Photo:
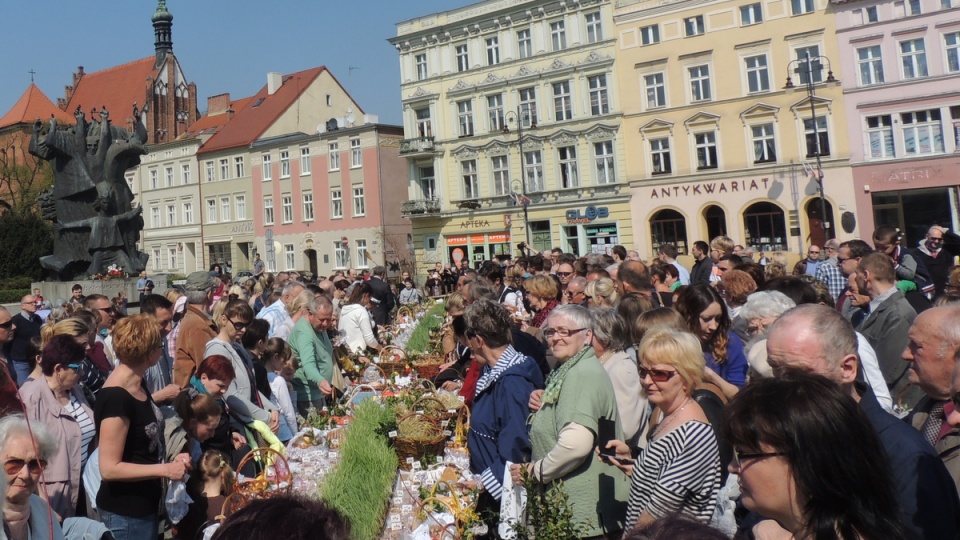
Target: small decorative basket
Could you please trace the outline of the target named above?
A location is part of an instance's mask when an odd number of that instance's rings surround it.
[[[422,413],[415,412],[401,417],[397,423],[397,436],[394,441],[394,447],[400,462],[400,467],[409,471],[412,465],[406,460],[410,458],[417,462],[425,456],[437,456],[443,453],[446,443],[446,437],[438,421],[433,418]],[[410,425],[415,422],[423,432],[412,436],[404,433],[405,425]]]

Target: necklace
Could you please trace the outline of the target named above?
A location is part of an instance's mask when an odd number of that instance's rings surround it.
[[[683,411],[690,402],[690,398],[688,396],[679,408],[675,411],[671,413],[659,422],[651,437],[651,439],[656,437],[659,432],[667,425],[675,419],[679,413]]]

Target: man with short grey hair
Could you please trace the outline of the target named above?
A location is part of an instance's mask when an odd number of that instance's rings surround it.
[[[326,399],[334,395],[335,370],[339,369],[333,357],[333,350],[331,342],[326,332],[333,320],[333,306],[330,300],[321,294],[316,296],[307,304],[307,312],[295,325],[289,336],[289,345],[300,362],[292,380],[297,396],[297,408],[301,415],[306,416],[310,407],[320,409],[325,405]]]
[[[173,383],[182,388],[188,387],[192,375],[203,360],[207,342],[217,336],[217,328],[205,310],[212,300],[214,286],[217,280],[205,271],[197,271],[189,275],[183,288],[187,299],[187,308],[179,326],[173,365]]]
[[[562,303],[565,304],[574,304],[584,306],[586,306],[587,298],[585,294],[585,288],[587,284],[587,281],[585,277],[578,276],[571,278],[563,294]]]
[[[281,296],[278,300],[261,310],[255,317],[267,321],[270,325],[268,337],[274,337],[279,329],[284,326],[293,326],[292,320],[286,308],[286,306],[296,298],[305,288],[301,283],[294,281],[288,281],[283,287]]]

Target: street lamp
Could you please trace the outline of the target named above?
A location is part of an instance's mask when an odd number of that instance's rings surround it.
[[[811,57],[808,52],[804,57],[791,61],[788,65],[788,74],[793,66],[793,71],[799,75],[806,73],[806,88],[810,105],[813,128],[814,146],[814,155],[817,167],[816,174],[821,212],[821,220],[825,240],[832,238],[830,233],[831,225],[827,219],[823,180],[824,176],[821,163],[821,151],[814,100],[815,92],[813,77],[813,63],[818,62],[817,69],[822,69],[822,63],[827,63],[828,75],[825,82],[830,83],[840,82],[834,77],[830,62],[827,57],[820,55]],[[789,74],[784,89],[791,89],[795,87]]]
[[[523,219],[525,234],[525,242],[528,249],[531,243],[528,212],[528,201],[523,166],[524,158],[522,144],[523,146],[523,122],[530,119],[529,110],[523,110],[518,105],[516,112],[508,111],[503,115],[503,124],[502,133],[509,134],[508,122],[516,122],[518,131],[518,149],[520,165],[520,186],[522,199],[520,202],[523,208]],[[536,129],[536,120],[531,120],[531,127]]]

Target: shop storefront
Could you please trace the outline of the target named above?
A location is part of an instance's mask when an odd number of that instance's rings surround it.
[[[464,235],[453,235],[444,237],[447,248],[448,260],[451,264],[458,264],[464,259],[468,260],[473,268],[477,267],[484,261],[509,257],[511,253],[510,232],[498,232],[494,233],[487,233]]]
[[[529,210],[529,222],[532,246],[539,251],[546,251],[558,246],[565,252],[583,255],[591,253],[610,253],[615,245],[623,245],[633,250],[633,236],[630,224],[630,204],[625,200],[606,203],[569,205],[564,207],[542,208],[532,205]],[[515,222],[514,236],[519,239],[523,236],[522,223]]]

